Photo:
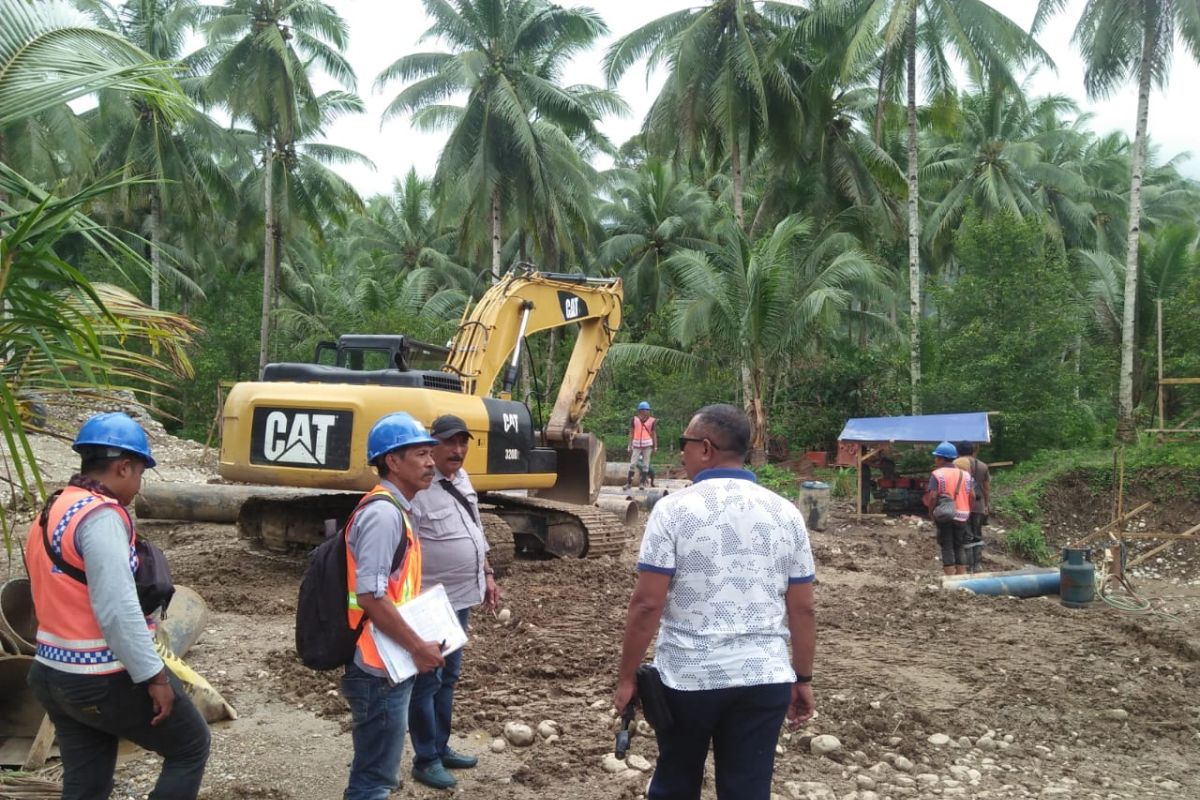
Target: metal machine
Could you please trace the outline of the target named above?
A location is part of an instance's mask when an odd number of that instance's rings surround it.
[[[468,307],[448,348],[440,348],[397,336],[349,336],[318,346],[316,362],[331,354],[333,363],[283,363],[266,365],[260,381],[235,384],[225,401],[219,471],[224,480],[296,488],[296,493],[265,492],[244,502],[237,522],[244,535],[277,549],[318,544],[329,528],[343,523],[360,494],[378,480],[366,459],[366,435],[375,421],[391,411],[406,410],[428,426],[440,414],[454,413],[467,422],[474,439],[464,466],[480,493],[511,489],[530,489],[530,497],[484,494],[488,509],[504,521],[484,519],[490,536],[510,531],[518,549],[572,557],[588,557],[619,552],[626,538],[622,524],[592,506],[602,484],[605,459],[603,443],[580,429],[594,381],[620,324],[622,293],[620,279],[516,271],[492,286],[474,306]],[[546,426],[536,431],[528,406],[511,398],[523,339],[534,332],[575,325],[579,332]],[[421,357],[442,357],[440,370],[413,369],[412,364]]]

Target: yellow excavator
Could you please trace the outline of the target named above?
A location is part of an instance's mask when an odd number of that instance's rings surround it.
[[[349,335],[318,345],[314,363],[277,363],[266,365],[259,381],[235,384],[224,403],[219,471],[223,480],[295,489],[265,491],[242,504],[237,522],[242,534],[274,550],[312,547],[344,522],[360,494],[378,481],[366,458],[366,434],[377,419],[396,410],[408,411],[427,426],[439,415],[451,412],[466,421],[474,438],[464,466],[482,497],[485,530],[500,560],[513,549],[564,557],[593,557],[620,552],[627,535],[619,520],[593,506],[603,481],[604,444],[580,428],[593,384],[620,324],[622,295],[620,279],[524,271],[510,272],[466,309],[449,347],[441,348],[397,335]],[[575,325],[579,331],[555,401],[542,430],[536,430],[529,407],[511,398],[525,337],[535,332]],[[416,369],[418,360],[443,358],[440,369]],[[527,494],[496,492],[527,489]]]

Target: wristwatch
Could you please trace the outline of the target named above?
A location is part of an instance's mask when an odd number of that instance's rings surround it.
[[[802,675],[797,672],[795,683],[798,684],[803,684],[812,683],[813,675]]]

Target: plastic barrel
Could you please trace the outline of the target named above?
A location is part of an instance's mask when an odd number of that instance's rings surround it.
[[[824,530],[828,521],[830,506],[830,486],[826,483],[819,481],[803,481],[801,485],[797,505],[804,518],[808,530]]]

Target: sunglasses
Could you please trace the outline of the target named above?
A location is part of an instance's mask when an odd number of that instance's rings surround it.
[[[679,450],[681,451],[685,449],[687,443],[692,442],[700,442],[707,441],[711,448],[719,451],[728,449],[714,444],[711,439],[694,437],[680,436],[678,442]]]

